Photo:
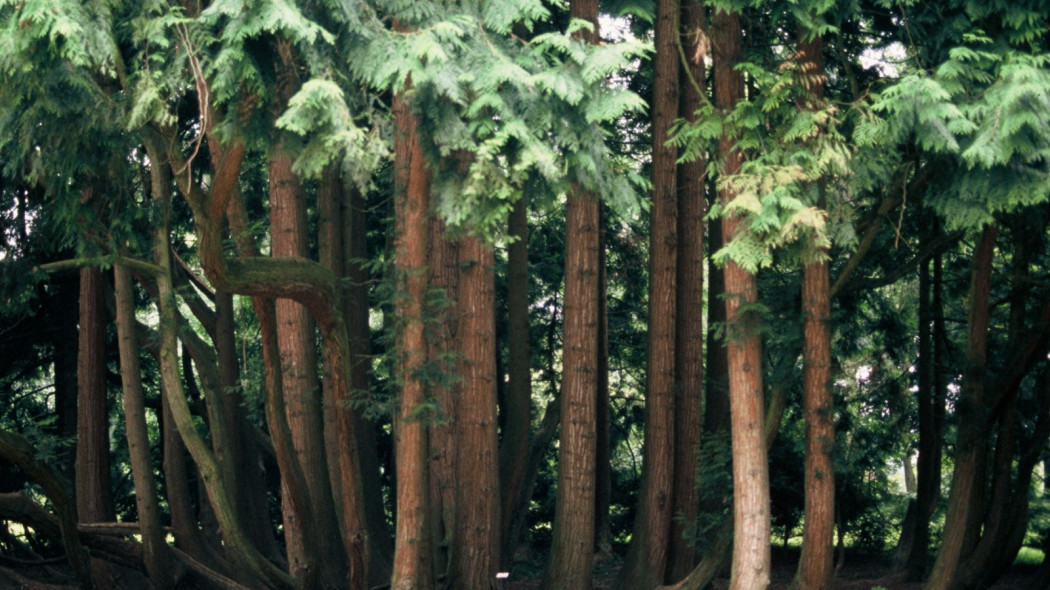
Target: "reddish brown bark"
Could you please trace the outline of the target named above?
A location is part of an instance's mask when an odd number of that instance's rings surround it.
[[[268,368],[265,381],[267,418],[278,462],[296,484],[293,489],[306,491],[307,486],[296,461],[286,417],[280,376],[276,340],[276,326],[271,298],[291,298],[306,306],[320,329],[326,366],[339,368],[331,376],[335,391],[347,391],[350,362],[349,343],[343,318],[337,280],[331,271],[306,259],[260,258],[247,227],[245,209],[235,182],[244,154],[244,144],[222,145],[212,137],[211,150],[216,172],[208,194],[183,176],[176,177],[179,188],[193,212],[200,240],[198,250],[202,266],[216,288],[251,296],[259,321],[264,363]],[[365,510],[354,432],[349,412],[339,412],[337,420],[341,452],[337,453],[339,464],[342,531],[349,587],[362,587],[367,583],[371,552],[371,541],[363,521]],[[219,222],[227,213],[240,256],[228,259],[223,253],[222,227]],[[312,511],[304,492],[293,495],[302,514]],[[182,170],[185,163],[180,154],[172,153],[169,158],[173,169]]]
[[[575,185],[568,198],[565,265],[564,346],[562,361],[564,372],[561,387],[560,411],[562,427],[559,451],[558,488],[550,558],[542,582],[543,587],[570,590],[587,590],[592,586],[591,569],[593,558],[595,486],[597,366],[599,225],[600,221],[597,195]],[[572,0],[570,7],[570,16],[592,22],[594,30],[578,34],[589,43],[598,43],[598,0]]]
[[[106,384],[105,310],[103,296],[104,278],[99,268],[85,268],[80,271],[80,300],[78,366],[78,407],[76,464],[77,514],[81,523],[101,522],[114,520],[110,493],[110,455],[108,409]]]
[[[831,386],[830,284],[826,248],[818,248],[808,255],[820,259],[805,262],[803,269],[802,302],[804,340],[803,399],[806,429],[804,526],[802,551],[796,575],[792,585],[795,589],[826,590],[831,587],[834,559],[834,513],[835,487],[832,451],[835,439],[833,405]],[[800,81],[810,94],[803,102],[803,108],[821,108],[824,100],[822,42],[818,35],[808,39],[803,38],[799,44]]]
[[[465,237],[461,242],[459,250],[459,279],[460,387],[457,403],[456,430],[457,493],[456,508],[456,539],[454,550],[453,583],[462,588],[486,588],[494,582],[499,559],[500,488],[497,451],[498,447],[496,427],[496,359],[494,257],[492,246],[472,237]]]
[[[679,165],[677,171],[678,214],[677,307],[678,322],[675,347],[676,392],[674,413],[675,451],[673,506],[672,511],[675,517],[671,529],[667,580],[672,583],[682,579],[696,566],[695,532],[692,525],[699,515],[700,495],[696,479],[703,419],[704,389],[703,359],[704,351],[703,311],[704,307],[704,239],[706,206],[704,192],[706,161],[700,158]],[[679,104],[679,117],[692,121],[701,105],[706,66],[702,60],[689,61],[689,71],[683,71]],[[705,8],[697,2],[683,3],[680,11],[682,27],[686,34],[706,28]]]
[[[554,534],[550,560],[544,579],[543,587],[587,590],[591,585],[591,566],[593,553],[595,462],[597,323],[598,202],[595,196],[585,191],[579,191],[569,199],[567,221],[565,315],[563,363],[565,369],[560,400],[562,429],[559,457],[558,492],[553,530]]]
[[[395,125],[395,218],[396,229],[395,258],[397,267],[399,296],[396,305],[396,314],[401,324],[397,341],[400,360],[398,371],[401,384],[400,398],[394,425],[397,466],[397,513],[392,584],[394,590],[425,590],[433,586],[427,523],[427,438],[426,418],[417,415],[425,399],[425,386],[418,373],[426,362],[423,305],[426,289],[428,176],[420,147],[416,119],[402,94],[395,98],[393,109]]]
[[[274,302],[281,378],[285,397],[285,409],[297,460],[306,480],[307,492],[314,514],[313,522],[303,522],[303,516],[296,509],[287,490],[288,478],[282,478],[282,498],[285,535],[290,572],[297,578],[321,575],[315,583],[331,586],[342,578],[333,566],[341,563],[335,516],[324,446],[322,412],[322,398],[317,377],[317,354],[314,323],[305,307],[290,299],[278,298]],[[292,159],[279,142],[273,149],[269,162],[269,195],[271,226],[271,256],[308,258],[306,228],[306,202],[300,183],[291,168]]]
[[[753,312],[741,311],[741,307],[757,302],[756,276],[730,260],[724,267],[732,447],[733,451],[734,527],[730,590],[760,590],[768,586],[770,573],[770,506],[768,464],[764,438],[764,408],[762,384],[762,349]],[[739,13],[715,10],[711,28],[716,106],[725,111],[731,110],[743,97],[743,75],[734,69],[742,55],[742,32]],[[721,174],[730,175],[740,171],[741,154],[734,149],[734,137],[722,136],[719,149],[726,161]],[[721,222],[725,241],[732,240],[740,222],[738,218],[724,217]],[[729,203],[735,195],[726,189],[721,196],[723,203]]]
[[[796,588],[819,590],[830,588],[833,571],[834,539],[834,500],[835,492],[832,453],[835,437],[830,379],[831,363],[831,341],[828,323],[830,310],[828,266],[826,261],[808,263],[803,268],[804,360],[804,401],[806,421],[805,488],[805,515],[803,533],[803,548],[794,584]]]

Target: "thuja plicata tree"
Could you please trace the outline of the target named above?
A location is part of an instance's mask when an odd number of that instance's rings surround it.
[[[706,588],[719,577],[734,590],[830,589],[861,556],[877,556],[879,585],[908,581],[935,590],[985,589],[1004,577],[1033,589],[1049,585],[1050,433],[1050,2],[764,0],[260,1],[0,0],[0,581],[16,587],[144,588],[553,588]]]

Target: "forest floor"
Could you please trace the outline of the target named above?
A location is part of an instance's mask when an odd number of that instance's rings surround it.
[[[888,590],[922,590],[923,584],[896,581],[887,577],[891,566],[888,556],[877,554],[856,554],[850,553],[837,573],[832,588],[836,590],[872,590],[877,588]],[[798,557],[798,551],[778,549],[773,550],[772,583],[769,590],[787,590],[794,575]],[[511,576],[503,590],[539,590],[543,564],[519,564],[514,569]],[[1029,565],[1016,565],[989,590],[1024,590],[1028,588],[1029,578],[1037,568]],[[613,559],[595,564],[593,590],[607,590],[612,588],[619,569],[620,559]],[[711,590],[726,590],[729,586],[728,569],[725,576],[715,579]]]

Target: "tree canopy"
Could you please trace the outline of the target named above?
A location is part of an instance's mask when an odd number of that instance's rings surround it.
[[[702,588],[726,574],[733,589],[835,587],[835,569],[861,553],[886,557],[879,585],[922,581],[929,590],[986,588],[1007,576],[1039,589],[1050,582],[1047,465],[1050,430],[1050,23],[1048,2],[888,0],[528,0],[459,2],[314,0],[0,0],[0,577],[16,584],[94,587],[488,588],[507,570],[512,583],[586,589],[605,575],[614,588]],[[785,581],[773,560],[789,560],[798,573]]]

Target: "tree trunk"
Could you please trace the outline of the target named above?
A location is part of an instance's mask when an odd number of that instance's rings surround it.
[[[397,514],[392,585],[393,590],[426,590],[433,587],[427,521],[427,417],[419,415],[426,396],[425,385],[419,374],[426,361],[427,352],[424,329],[424,299],[427,288],[426,270],[428,242],[427,238],[428,176],[420,145],[416,119],[403,95],[397,95],[393,107],[395,126],[395,217],[396,231],[395,262],[397,266],[399,296],[395,306],[400,325],[397,343],[401,392],[394,425],[397,468]]]
[[[835,490],[832,451],[835,440],[833,402],[830,388],[831,356],[831,341],[828,323],[830,312],[828,265],[826,261],[807,263],[803,270],[803,303],[805,347],[804,362],[804,401],[806,421],[805,496],[805,511],[802,552],[793,587],[802,589],[823,590],[831,588],[834,560],[834,510]]]
[[[565,314],[563,365],[565,369],[560,400],[562,429],[559,451],[558,495],[556,505],[551,555],[542,587],[586,590],[591,587],[591,568],[593,552],[594,510],[597,346],[598,206],[597,198],[588,191],[577,189],[569,199],[567,216]],[[573,2],[574,15],[581,9],[579,2]]]
[[[574,184],[567,203],[563,356],[564,372],[561,385],[560,414],[562,425],[558,461],[558,484],[551,551],[542,583],[543,587],[570,590],[590,590],[592,581],[591,575],[594,535],[598,317],[599,203],[596,195]],[[577,32],[578,37],[590,43],[599,42],[598,0],[571,0],[569,16],[591,22],[594,30]]]
[[[140,351],[135,334],[135,312],[133,286],[129,272],[126,267],[117,264],[114,269],[115,296],[117,312],[116,319],[119,342],[120,363],[126,431],[143,552],[144,563],[151,581],[159,590],[172,587],[174,582],[171,559],[160,514],[151,457],[139,358]]]
[[[967,545],[968,532],[976,515],[973,510],[975,489],[983,476],[979,471],[985,433],[983,427],[983,413],[989,315],[989,304],[992,264],[998,230],[997,225],[988,225],[983,229],[974,257],[970,291],[970,305],[967,329],[967,366],[959,401],[958,415],[960,428],[941,547],[925,590],[949,590],[955,587],[957,570],[964,553],[970,549]]]
[[[928,260],[920,266],[918,325],[918,358],[917,362],[918,384],[919,448],[917,467],[915,499],[910,506],[896,554],[897,568],[909,580],[918,580],[925,572],[927,562],[931,520],[940,492],[941,458],[941,445],[943,434],[938,428],[936,404],[938,399],[934,379],[935,367],[931,301],[931,266]]]
[[[262,450],[257,442],[251,437],[250,430],[253,426],[241,408],[241,385],[238,365],[233,294],[218,290],[215,294],[216,325],[214,341],[220,389],[214,397],[221,398],[227,433],[227,446],[225,453],[227,464],[222,468],[229,473],[231,481],[231,497],[238,498],[237,507],[239,521],[259,551],[272,559],[283,559],[275,538],[269,514],[269,501],[263,465]]]
[[[674,416],[675,454],[672,521],[667,578],[671,583],[683,579],[696,565],[697,559],[695,523],[699,515],[700,495],[697,480],[703,419],[704,389],[703,359],[704,351],[703,307],[704,303],[704,240],[706,207],[704,192],[706,161],[701,158],[678,165],[677,172],[678,215],[677,286],[676,306],[678,319],[675,347],[676,390]],[[683,70],[678,116],[694,122],[697,110],[701,107],[705,76],[705,63],[701,59],[690,61],[688,70]],[[697,2],[684,2],[680,11],[683,31],[690,32],[704,30],[706,26],[705,8]],[[695,51],[687,50],[687,54],[695,55]]]
[[[804,523],[802,553],[792,588],[806,590],[826,590],[831,587],[834,561],[834,513],[835,487],[832,451],[835,439],[833,401],[831,387],[830,283],[826,248],[820,248],[808,255],[819,259],[806,262],[803,268],[802,307],[804,326],[804,405],[806,429]],[[810,39],[803,38],[807,33],[800,33],[799,57],[802,81],[810,90],[811,108],[822,106],[824,95],[822,39],[815,35]]]
[[[501,415],[505,416],[500,447],[500,480],[502,484],[501,537],[503,546],[501,560],[502,567],[509,568],[513,560],[514,540],[510,539],[510,530],[515,501],[523,482],[528,459],[531,422],[531,381],[529,319],[528,211],[527,198],[523,195],[515,204],[510,214],[508,232],[511,241],[508,247],[507,305],[508,377],[507,393]]]
[[[735,528],[733,519],[727,519],[714,532],[714,539],[709,550],[691,572],[682,580],[672,585],[659,587],[659,590],[704,590],[723,569],[731,554]],[[772,386],[771,399],[765,414],[765,447],[768,451],[775,442],[787,403],[787,388],[783,383]]]
[[[179,372],[177,344],[177,313],[174,289],[170,278],[171,266],[168,239],[168,217],[170,213],[169,194],[154,194],[163,221],[155,227],[154,254],[163,272],[157,279],[160,313],[160,358],[162,385],[167,393],[172,416],[181,437],[199,470],[210,502],[215,511],[231,561],[267,586],[273,588],[294,588],[295,584],[292,578],[269,562],[255,549],[238,523],[220,471],[212,453],[198,432],[185,397]],[[151,157],[156,162],[164,161],[162,157]],[[151,156],[159,155],[155,150],[151,150]]]
[[[303,521],[287,492],[282,494],[283,515],[290,573],[308,586],[334,586],[342,577],[334,568],[341,563],[336,522],[324,449],[322,403],[317,376],[317,353],[314,334],[314,325],[305,307],[290,299],[278,298],[275,302],[278,348],[288,424],[298,460],[307,484],[307,492],[314,516],[313,522]],[[291,157],[278,142],[269,160],[269,186],[271,229],[271,256],[309,258],[306,236],[306,200],[297,178],[291,170]],[[282,477],[282,489],[287,490],[288,482]]]
[[[1050,370],[1042,370],[1036,380],[1036,402],[1019,398],[1021,379],[1007,379],[1008,387],[992,386],[997,400],[1006,400],[998,419],[998,431],[995,436],[995,458],[991,472],[990,496],[984,516],[980,540],[960,564],[958,576],[960,588],[989,588],[1013,563],[1024,539],[1027,528],[1033,470],[1038,462],[1050,433],[1050,376]],[[1021,350],[1028,334],[1041,329],[1030,322],[1027,313],[1030,288],[1030,272],[1032,257],[1043,248],[1042,232],[1015,231],[1008,326],[1009,341],[1005,348],[1009,350]],[[1031,437],[1025,437],[1022,421],[1034,420]],[[1006,373],[1018,370],[1012,366]]]
[[[429,521],[435,572],[438,576],[452,574],[456,532],[457,464],[458,380],[455,358],[458,353],[458,343],[461,333],[457,318],[459,242],[450,238],[443,220],[433,217],[429,222],[429,289],[443,294],[444,300],[439,308],[426,311],[437,316],[437,321],[427,323],[427,355],[431,365],[437,373],[435,381],[430,388],[430,393],[440,406],[440,417],[429,425],[428,441],[429,445]]]
[[[78,370],[78,407],[76,467],[77,512],[81,523],[105,522],[114,520],[110,487],[110,454],[108,408],[106,384],[105,309],[103,296],[104,278],[99,268],[83,268],[80,273],[80,303]]]
[[[734,541],[730,590],[761,590],[769,586],[770,566],[770,505],[767,455],[764,443],[764,409],[762,383],[762,353],[756,318],[749,312],[741,313],[740,307],[758,302],[756,276],[730,260],[725,266],[726,313],[734,493]],[[742,54],[742,32],[739,13],[715,9],[711,33],[715,72],[716,106],[728,112],[743,98],[743,75],[734,69]],[[734,137],[722,136],[719,147],[725,159],[723,174],[730,175],[740,171],[741,155],[734,148]],[[728,241],[734,238],[739,222],[735,217],[724,217],[722,221],[723,237]],[[725,204],[736,196],[728,190],[720,196]]]
[[[162,406],[162,430],[164,486],[176,548],[184,552],[192,558],[203,563],[209,563],[209,558],[213,556],[213,550],[209,547],[198,526],[192,505],[190,487],[191,477],[185,455],[185,448],[182,442],[169,407],[170,393],[161,385]]]
[[[485,588],[493,584],[499,561],[500,484],[499,477],[496,402],[496,359],[494,257],[492,246],[472,237],[465,237],[460,244],[458,293],[460,364],[460,386],[456,419],[456,488],[456,539],[454,551],[453,583],[462,588]]]
[[[258,257],[247,226],[245,212],[236,183],[245,153],[245,145],[235,142],[225,146],[212,136],[209,150],[213,158],[213,177],[207,194],[188,177],[176,176],[177,184],[192,212],[199,239],[198,250],[201,265],[217,289],[251,296],[259,320],[264,362],[267,367],[265,388],[267,393],[266,413],[277,459],[283,473],[288,473],[295,485],[288,488],[305,491],[307,487],[297,463],[286,418],[279,369],[272,298],[291,298],[306,306],[320,329],[326,364],[338,368],[331,376],[336,391],[349,388],[350,348],[337,278],[331,271],[318,263],[305,259]],[[339,412],[338,423],[341,451],[338,456],[342,495],[342,531],[350,587],[361,587],[367,584],[371,545],[363,519],[365,513],[357,451],[349,412]],[[233,258],[225,256],[221,221],[227,214],[240,256]],[[306,515],[312,512],[303,492],[293,496],[299,513]],[[173,170],[183,170],[187,163],[178,152],[170,152],[168,158]]]
[[[599,269],[600,216],[598,196],[574,184],[567,205],[563,355],[564,372],[561,386],[560,413],[562,428],[558,462],[558,487],[550,558],[542,582],[542,587],[572,590],[590,590],[593,555],[595,484],[598,314],[597,303]],[[593,30],[576,33],[579,37],[592,44],[599,41],[597,0],[573,0],[570,5],[570,16],[593,23]]]
[[[662,583],[666,572],[672,518],[675,445],[675,359],[677,230],[676,173],[677,149],[667,145],[669,128],[678,116],[678,82],[677,21],[678,3],[674,0],[658,0],[657,8],[652,109],[653,116],[652,171],[653,195],[650,226],[649,326],[642,485],[640,500],[627,556],[617,582],[619,588],[648,590]]]

